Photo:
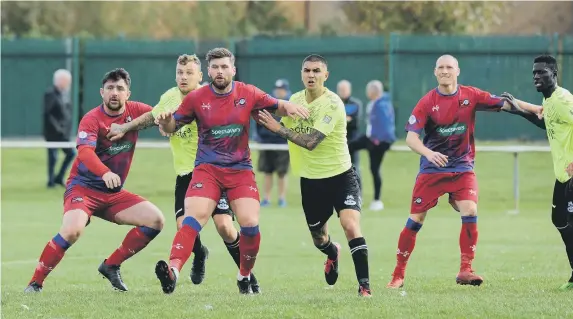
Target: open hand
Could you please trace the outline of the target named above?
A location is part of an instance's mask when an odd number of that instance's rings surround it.
[[[282,127],[278,121],[276,121],[274,117],[266,110],[260,110],[258,114],[258,122],[269,130],[275,133],[279,131],[281,127]]]
[[[158,114],[156,118],[155,119],[155,123],[159,125],[167,125],[174,119],[173,117],[173,113],[171,112],[163,112],[159,114]]]
[[[116,174],[110,171],[109,171],[102,176],[102,180],[104,181],[106,185],[109,189],[113,189],[117,187],[121,186],[121,181],[120,177]]]
[[[300,118],[304,119],[308,119],[310,116],[310,112],[305,107],[292,103],[288,102],[290,103],[285,103],[285,104],[284,108],[288,116],[294,119]]]
[[[445,167],[448,162],[448,156],[445,155],[438,152],[433,152],[427,156],[425,157],[429,160],[428,161],[439,167]]]

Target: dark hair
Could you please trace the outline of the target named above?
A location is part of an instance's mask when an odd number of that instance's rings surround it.
[[[105,85],[106,82],[111,81],[116,82],[121,80],[122,78],[126,83],[129,88],[131,84],[131,79],[129,74],[125,69],[121,68],[117,68],[115,69],[110,71],[105,74],[102,81],[102,85]]]
[[[549,69],[550,68],[554,73],[557,73],[558,70],[557,61],[554,56],[548,55],[539,55],[541,56],[537,56],[534,60],[534,63],[545,63]]]
[[[209,50],[207,54],[206,55],[206,60],[208,64],[209,64],[211,60],[215,59],[219,59],[227,57],[230,58],[232,65],[235,61],[235,57],[231,51],[225,48],[215,48],[210,50]]]
[[[197,64],[199,66],[201,66],[201,63],[198,57],[194,54],[192,55],[184,54],[180,56],[179,55],[177,62],[181,65],[186,65],[190,62]]]
[[[328,64],[326,60],[323,56],[316,54],[312,54],[308,56],[303,60],[303,64],[306,62],[322,62],[327,68]]]

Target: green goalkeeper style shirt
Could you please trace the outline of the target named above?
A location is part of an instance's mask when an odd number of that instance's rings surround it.
[[[196,122],[191,123],[183,126],[170,137],[170,144],[173,156],[174,165],[175,171],[177,175],[185,175],[191,173],[195,166],[195,161],[198,145],[198,130]],[[154,117],[163,112],[173,112],[177,110],[182,101],[184,96],[177,87],[173,87],[165,92],[161,97],[158,103],[153,109],[152,114]]]
[[[543,100],[543,113],[546,130],[551,150],[554,167],[554,172],[557,180],[562,183],[567,182],[570,178],[566,172],[566,167],[573,162],[573,95],[567,90],[558,86],[549,98]]]

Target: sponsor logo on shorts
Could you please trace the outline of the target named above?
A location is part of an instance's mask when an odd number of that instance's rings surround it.
[[[345,205],[350,206],[355,206],[357,203],[353,195],[348,195],[347,194],[346,199],[344,202]]]
[[[256,192],[258,192],[258,189],[257,188],[253,186],[249,186],[249,190]]]
[[[470,195],[477,195],[477,191],[473,190],[475,189],[470,189],[469,192]]]
[[[115,143],[110,146],[105,152],[110,155],[116,155],[120,153],[126,152],[130,152],[132,149],[134,144],[128,141],[124,141],[124,142]]]
[[[567,211],[571,213],[573,213],[573,202],[571,201],[569,201],[568,204]]]
[[[229,208],[229,206],[226,200],[227,199],[221,198],[218,203],[217,208],[221,210],[228,210]]]
[[[83,198],[81,197],[74,197],[71,199],[71,203],[76,203],[83,202]]]
[[[193,188],[191,189],[199,189],[203,188],[203,184],[200,182],[196,183],[193,183],[191,187]]]
[[[441,126],[436,129],[436,131],[442,136],[446,136],[444,137],[455,135],[460,135],[466,132],[467,128],[466,124],[462,123],[455,123],[455,124],[447,126]]]
[[[83,131],[81,131],[78,133],[78,137],[81,139],[83,139],[87,138],[88,135],[87,132]]]
[[[422,202],[422,198],[418,197],[414,199],[414,203],[419,204],[423,203]]]
[[[243,126],[239,124],[232,124],[230,125],[222,126],[218,126],[211,129],[211,135],[216,139],[218,139],[228,137],[235,137],[240,136],[243,131]]]

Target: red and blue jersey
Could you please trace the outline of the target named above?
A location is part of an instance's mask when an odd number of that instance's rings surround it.
[[[254,86],[240,82],[234,81],[230,92],[225,94],[217,94],[210,85],[202,87],[189,93],[184,99],[178,110],[174,113],[174,117],[178,124],[187,124],[195,120],[198,126],[198,148],[195,163],[195,167],[204,164],[210,164],[220,167],[239,169],[252,169],[249,144],[250,115],[256,115],[256,111],[263,109],[276,109],[278,105],[278,100]]]
[[[444,167],[439,167],[431,163],[422,155],[420,162],[420,173],[462,172],[472,171],[474,167],[475,151],[474,133],[475,127],[475,111],[494,111],[499,112],[504,103],[501,98],[474,87],[459,85],[455,93],[448,95],[441,94],[436,87],[419,100],[412,113],[406,125],[406,131],[411,131],[420,134],[423,130],[425,134],[423,141],[424,145],[431,150],[448,156],[448,164]]]
[[[121,115],[110,115],[105,112],[103,105],[98,106],[87,113],[79,123],[77,141],[77,147],[86,145],[94,148],[95,153],[101,162],[121,178],[121,186],[114,189],[109,189],[105,184],[102,178],[89,171],[79,158],[76,158],[72,166],[71,172],[67,182],[67,190],[70,190],[72,186],[78,185],[106,193],[115,193],[121,190],[129,172],[139,131],[131,131],[125,134],[120,140],[112,142],[106,136],[109,132],[110,127],[112,123],[122,124],[129,122],[143,114],[152,111],[152,106],[139,102],[126,101],[125,110]]]

